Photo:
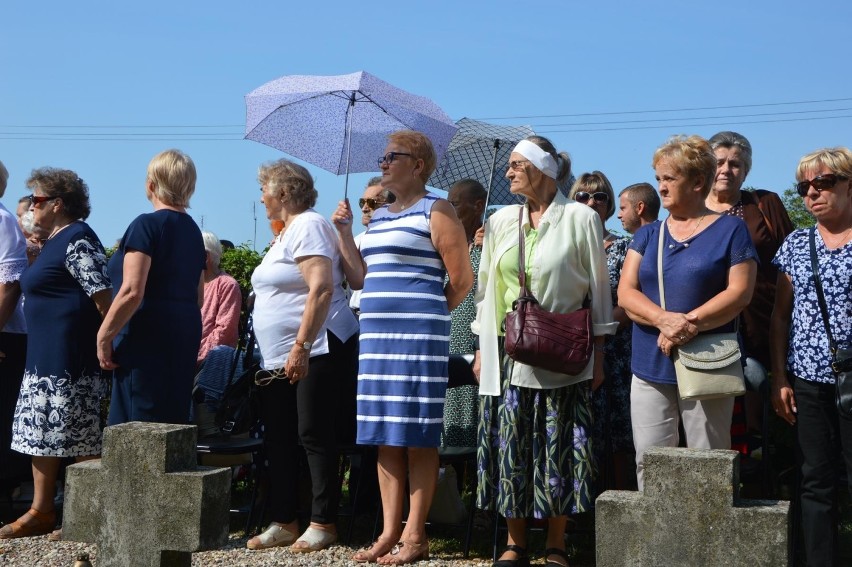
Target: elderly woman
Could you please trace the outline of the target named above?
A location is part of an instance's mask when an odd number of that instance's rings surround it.
[[[383,156],[377,160],[382,172],[382,186],[395,196],[395,202],[374,212],[358,249],[352,236],[352,210],[343,201],[332,217],[339,231],[347,278],[355,289],[363,288],[361,299],[361,333],[358,384],[357,443],[378,446],[378,472],[384,519],[382,535],[370,548],[354,554],[354,561],[387,564],[406,564],[429,556],[424,523],[435,491],[438,473],[438,453],[448,372],[450,313],[465,297],[473,284],[465,232],[451,204],[426,191],[425,184],[436,165],[436,155],[429,138],[416,131],[399,131],[391,134]],[[400,533],[406,476],[409,488],[410,506],[405,529]]]
[[[550,140],[534,135],[520,142],[512,151],[506,176],[511,181],[510,192],[526,199],[526,204],[506,207],[494,214],[486,225],[477,296],[477,316],[472,327],[480,339],[473,370],[480,378],[479,474],[477,505],[505,516],[508,528],[508,546],[495,566],[508,567],[529,565],[526,536],[528,518],[547,518],[546,565],[567,565],[564,536],[568,514],[590,510],[593,501],[591,448],[589,441],[592,426],[590,392],[604,381],[603,335],[615,333],[599,214],[588,207],[568,200],[556,187],[572,175],[569,154],[557,152]],[[519,296],[519,211],[524,235],[528,287],[544,309],[565,314],[574,311],[590,300],[595,348],[594,356],[582,372],[571,376],[520,363],[506,356],[503,345],[503,324],[514,300]]]
[[[26,326],[20,296],[20,278],[27,265],[26,242],[11,212],[0,203],[0,460],[4,464],[0,469],[0,484],[15,487],[29,472],[31,460],[10,448],[11,440],[11,425],[25,367],[26,341]],[[0,198],[5,194],[9,174],[4,165],[0,161]],[[29,209],[30,201],[26,197],[26,204]]]
[[[90,214],[88,187],[73,171],[50,168],[34,170],[26,185],[32,189],[31,204],[35,225],[49,234],[38,260],[21,276],[21,288],[26,297],[24,309],[28,331],[26,366],[15,413],[12,431],[12,449],[32,456],[34,495],[31,509],[15,522],[0,529],[0,539],[41,535],[52,531],[55,523],[54,496],[57,477],[62,458],[73,457],[78,461],[96,458],[101,450],[100,401],[107,393],[107,384],[101,375],[95,348],[95,339],[101,319],[109,309],[111,298],[110,280],[106,272],[106,258],[101,242],[84,221]]]
[[[631,238],[617,236],[609,232],[604,223],[615,214],[615,195],[608,178],[600,171],[580,175],[569,193],[569,198],[589,206],[599,215],[603,229],[603,244],[606,254],[610,289],[613,306],[613,317],[618,324],[618,332],[613,336],[607,337],[604,348],[604,358],[606,378],[602,386],[592,394],[594,412],[593,443],[594,454],[600,472],[599,485],[601,490],[609,488],[622,489],[632,488],[633,441],[630,418],[630,383],[632,375],[630,364],[632,322],[622,308],[618,306],[617,290],[621,272]]]
[[[252,276],[252,286],[255,292],[254,327],[262,358],[262,369],[256,380],[260,387],[261,417],[265,427],[264,437],[271,478],[268,505],[272,521],[266,531],[248,541],[248,549],[261,549],[289,544],[294,552],[320,551],[337,541],[336,522],[338,504],[337,467],[338,461],[337,430],[352,430],[357,360],[358,322],[349,308],[342,285],[343,275],[335,230],[314,208],[318,196],[311,176],[305,168],[285,159],[260,167],[258,179],[268,218],[281,220],[284,227]],[[305,451],[311,475],[312,499],[310,526],[297,539],[299,489],[297,461],[300,441]]]
[[[196,172],[194,164],[188,156],[177,150],[167,150],[155,156],[148,165],[145,189],[154,211],[140,215],[130,224],[109,263],[109,272],[116,290],[111,307],[97,335],[98,357],[103,369],[114,370],[108,425],[134,421],[184,424],[188,422],[192,386],[201,334],[200,308],[204,284],[205,254],[200,230],[186,211],[195,188]]]
[[[766,369],[770,365],[768,329],[775,296],[777,269],[772,260],[785,238],[794,228],[778,194],[765,190],[743,191],[742,186],[752,166],[752,149],[748,140],[737,132],[723,131],[714,135],[709,141],[716,157],[717,168],[712,188],[705,201],[708,208],[719,213],[731,215],[741,219],[745,222],[757,253],[759,261],[754,293],[751,301],[741,314],[741,332],[745,348],[745,374],[750,390],[746,395],[747,409],[746,417],[750,429],[759,429],[761,411],[760,386],[766,379]]]
[[[204,276],[203,304],[201,310],[201,342],[196,363],[201,364],[211,349],[221,345],[237,348],[238,331],[242,300],[240,287],[235,279],[220,269],[220,263],[222,255],[222,244],[214,233],[204,231],[202,236],[206,253]]]
[[[780,271],[770,329],[772,352],[772,403],[778,415],[796,428],[801,482],[799,493],[806,565],[838,565],[838,485],[842,468],[852,471],[852,419],[839,413],[835,404],[836,376],[831,368],[832,355],[814,279],[817,274],[823,289],[831,335],[838,348],[852,348],[852,208],[852,152],[844,147],[819,150],[803,157],[796,168],[797,189],[807,208],[818,221],[814,228],[797,230],[787,237],[773,261]],[[811,238],[814,243],[818,274],[812,273]],[[852,487],[852,476],[847,472],[847,482]]]
[[[735,217],[718,214],[706,207],[705,200],[712,187],[716,172],[716,159],[707,141],[697,136],[673,138],[656,150],[652,163],[656,173],[662,205],[670,214],[665,221],[644,226],[636,232],[625,260],[618,290],[619,302],[633,321],[632,356],[631,413],[639,488],[643,487],[644,451],[650,446],[678,446],[678,425],[682,421],[688,448],[729,449],[733,397],[702,400],[680,400],[671,354],[674,348],[687,343],[700,333],[734,331],[734,321],[751,299],[757,270],[756,254],[745,224]],[[662,266],[666,295],[666,311],[660,305],[657,257],[660,231],[664,231]]]

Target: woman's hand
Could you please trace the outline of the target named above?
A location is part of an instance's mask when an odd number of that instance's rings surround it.
[[[484,225],[477,229],[474,235],[473,242],[474,246],[482,247],[484,241],[485,229]]]
[[[481,351],[477,349],[474,353],[474,359],[472,365],[472,371],[477,382],[480,383],[481,361]]]
[[[671,356],[672,350],[676,345],[676,344],[667,338],[664,334],[660,333],[657,342],[658,346],[663,353],[667,356]]]
[[[102,337],[99,332],[97,339],[97,355],[99,363],[102,369],[107,370],[113,370],[119,366],[113,361],[113,348],[112,341]]]
[[[340,232],[347,231],[351,234],[352,226],[353,214],[348,199],[341,201],[339,201],[337,209],[332,213],[331,220],[336,229]]]
[[[593,392],[598,390],[604,382],[605,378],[604,365],[603,346],[601,345],[600,347],[596,346],[593,354],[594,358],[593,367],[593,375],[591,383],[591,389]]]
[[[307,375],[309,360],[309,351],[298,345],[294,345],[291,350],[284,367],[285,375],[289,380],[290,384],[296,384],[299,380],[304,379]]]
[[[698,332],[698,328],[695,322],[698,318],[693,314],[688,314],[665,311],[658,318],[655,325],[661,332],[662,337],[663,336],[674,345],[681,345],[686,343],[693,338]],[[657,344],[662,348],[659,339]]]
[[[777,415],[791,425],[795,425],[797,409],[794,391],[785,377],[781,376],[772,378],[772,386],[771,401]]]

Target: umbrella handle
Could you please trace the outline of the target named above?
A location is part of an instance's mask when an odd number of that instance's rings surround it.
[[[486,201],[482,217],[482,221],[484,225],[486,219],[488,207],[490,199],[490,193],[492,186],[496,165],[497,156],[501,143],[501,139],[494,139],[494,143],[493,145],[494,149],[492,159],[486,196]]]
[[[351,143],[351,133],[355,102],[356,100],[355,95],[355,91],[353,91],[350,96],[349,105],[347,106],[346,125],[346,143],[347,149],[344,199],[348,201],[348,181],[350,165]]]

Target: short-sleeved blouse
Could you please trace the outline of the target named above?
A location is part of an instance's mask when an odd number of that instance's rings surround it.
[[[756,258],[756,253],[746,225],[739,218],[723,215],[701,232],[682,243],[672,238],[665,223],[660,221],[641,227],[636,233],[629,247],[642,255],[639,270],[639,285],[643,295],[660,306],[658,281],[657,256],[660,229],[664,226],[663,274],[665,287],[666,311],[686,313],[702,305],[726,288],[729,267]],[[656,327],[634,323],[632,339],[632,370],[635,375],[649,382],[675,384],[676,380],[673,363],[657,346],[659,331]],[[731,322],[705,333],[733,331],[735,323]]]
[[[830,367],[831,355],[812,275],[809,241],[809,229],[799,229],[790,234],[779,249],[773,261],[780,271],[790,277],[793,285],[793,306],[787,356],[787,367],[792,374],[806,381],[835,384],[835,377]],[[817,230],[815,242],[819,272],[829,314],[831,334],[839,348],[852,348],[852,242],[833,250],[828,249]]]
[[[0,203],[0,284],[18,281],[28,265],[26,250],[26,241],[18,225],[14,215]],[[15,310],[5,325],[0,331],[14,333],[26,333],[26,327],[21,303],[19,302]]]

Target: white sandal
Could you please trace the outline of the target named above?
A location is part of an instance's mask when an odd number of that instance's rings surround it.
[[[304,547],[299,547],[291,546],[290,551],[297,553],[309,553],[323,550],[336,542],[338,537],[336,533],[309,526],[302,535],[298,538],[297,542],[303,542],[308,545]]]
[[[290,546],[296,539],[296,534],[285,529],[284,525],[272,522],[264,532],[250,539],[247,543],[247,548],[251,550],[258,550],[281,546]]]

